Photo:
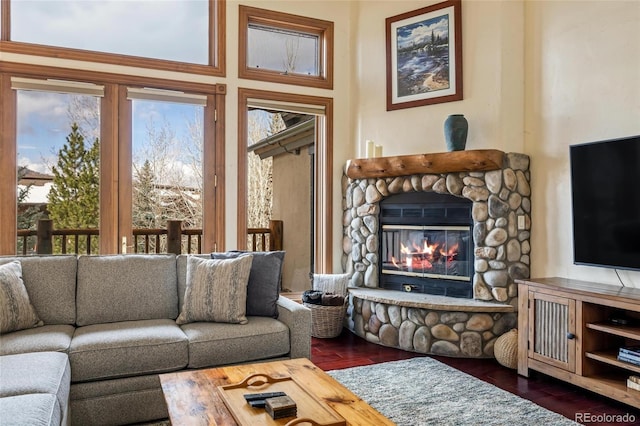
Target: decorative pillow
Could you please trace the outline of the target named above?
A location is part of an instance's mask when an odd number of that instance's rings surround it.
[[[22,269],[20,261],[13,261],[0,266],[0,334],[30,328],[41,326],[43,325],[30,301],[27,291],[22,278]]]
[[[249,252],[234,251],[222,253],[211,253],[212,259],[225,259],[236,258],[243,254],[250,254],[254,257],[249,278],[247,293],[247,302],[246,313],[250,316],[261,316],[277,318],[278,316],[277,301],[279,297],[282,271],[285,253],[284,251],[257,252]]]
[[[345,296],[347,295],[347,290],[350,278],[350,274],[313,274],[313,289],[328,293],[332,293]]]
[[[253,257],[249,255],[244,255],[234,259],[223,260],[213,259],[204,259],[191,256],[187,259],[186,287],[185,296],[181,312],[176,321],[179,324],[204,321],[247,324],[246,311],[247,285]]]

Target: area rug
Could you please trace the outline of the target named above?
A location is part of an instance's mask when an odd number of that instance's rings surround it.
[[[327,372],[333,377],[381,413],[398,425],[414,426],[431,425],[445,426],[480,425],[543,425],[564,426],[579,424],[561,415],[548,410],[528,400],[519,397],[431,358],[419,357],[406,360],[390,362]]]

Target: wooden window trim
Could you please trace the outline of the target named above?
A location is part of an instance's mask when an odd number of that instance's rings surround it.
[[[326,89],[333,89],[334,35],[334,26],[333,22],[273,11],[240,5],[239,10],[239,40],[238,76],[242,78],[262,81],[298,85]],[[308,76],[296,74],[283,74],[277,71],[262,69],[249,68],[247,64],[248,38],[249,24],[256,24],[299,32],[314,34],[319,37],[319,76]]]
[[[209,51],[209,64],[205,65],[158,59],[139,57],[135,56],[43,45],[13,41],[10,40],[10,0],[0,0],[2,15],[2,31],[0,39],[0,51],[10,53],[92,62],[152,69],[222,77],[226,76],[226,0],[208,0],[210,5],[209,24],[209,39],[211,43]]]
[[[169,79],[94,71],[42,65],[28,64],[4,61],[0,61],[0,73],[8,73],[14,76],[21,76],[45,79],[50,78],[88,82],[99,84],[117,84],[133,86],[147,87],[151,86],[160,89],[185,91],[206,94],[224,94],[225,90],[221,88],[221,84],[209,84]]]
[[[238,93],[238,191],[237,200],[237,245],[239,249],[245,249],[247,240],[247,151],[248,129],[248,107],[249,99],[261,99],[271,101],[279,101],[322,106],[325,110],[324,116],[317,116],[316,137],[315,172],[316,192],[314,196],[315,222],[314,227],[315,243],[314,264],[316,273],[333,273],[333,238],[333,115],[333,99],[331,98],[239,88]]]
[[[16,227],[17,217],[16,181],[17,177],[17,148],[15,143],[6,143],[6,141],[15,141],[16,135],[16,109],[17,99],[15,91],[11,89],[11,80],[8,75],[0,74],[0,109],[0,254],[16,254],[17,231]]]

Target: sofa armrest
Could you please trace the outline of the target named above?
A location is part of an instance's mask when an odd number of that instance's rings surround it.
[[[277,302],[279,315],[278,319],[288,326],[290,331],[290,358],[300,358],[302,357],[310,359],[311,353],[311,310],[303,305],[293,301],[281,295]]]

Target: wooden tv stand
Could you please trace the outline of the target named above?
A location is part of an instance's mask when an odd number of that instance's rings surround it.
[[[627,378],[633,375],[640,376],[640,366],[617,360],[618,351],[621,346],[640,345],[640,289],[601,284],[560,278],[543,278],[539,279],[517,280],[519,293],[518,331],[518,374],[529,377],[529,370],[535,370],[640,409],[640,391],[627,388]],[[626,319],[628,323],[623,325],[616,322],[617,317]]]

